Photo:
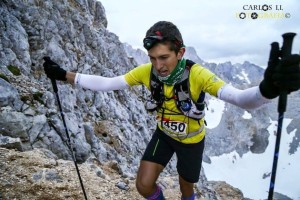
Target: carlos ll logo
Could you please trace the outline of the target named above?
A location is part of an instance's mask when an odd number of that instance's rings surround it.
[[[242,9],[244,10],[236,13],[236,17],[240,19],[254,19],[252,20],[259,19],[279,19],[290,18],[291,16],[291,14],[287,12],[284,12],[283,5],[271,5],[265,4],[261,5],[243,5]]]

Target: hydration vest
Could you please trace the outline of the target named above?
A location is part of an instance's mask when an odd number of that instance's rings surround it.
[[[192,67],[195,63],[190,60],[186,60],[186,67],[184,72],[180,81],[175,84],[173,89],[174,93],[173,97],[167,99],[164,94],[164,88],[163,90],[164,85],[157,77],[157,72],[151,68],[150,86],[150,90],[152,99],[146,103],[146,109],[149,111],[153,111],[161,109],[165,110],[162,106],[163,106],[163,102],[168,100],[175,99],[176,105],[180,113],[178,113],[194,119],[199,120],[203,118],[205,114],[205,92],[201,91],[198,98],[196,102],[193,101],[191,97],[189,77],[190,75],[190,71]]]

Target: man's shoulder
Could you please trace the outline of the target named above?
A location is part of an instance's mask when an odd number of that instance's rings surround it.
[[[132,70],[125,74],[125,78],[127,82],[130,86],[136,85],[143,84],[147,85],[149,81],[150,77],[151,67],[151,63],[147,63],[138,66],[132,69]]]
[[[150,63],[144,63],[146,64],[142,64],[137,66],[128,72],[128,74],[133,73],[137,73],[150,71],[151,69],[152,64]]]
[[[195,75],[198,76],[199,74],[206,73],[212,73],[211,71],[202,65],[198,63],[194,63],[191,67],[190,71],[191,75]]]
[[[151,70],[152,64],[150,63],[146,63],[139,65],[135,68],[133,69],[140,70]]]

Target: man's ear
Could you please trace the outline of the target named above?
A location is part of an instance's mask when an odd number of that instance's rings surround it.
[[[177,59],[180,60],[182,59],[185,52],[185,48],[183,46],[179,51],[177,55]]]

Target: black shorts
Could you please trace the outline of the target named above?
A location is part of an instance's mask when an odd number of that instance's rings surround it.
[[[142,160],[149,161],[163,165],[164,167],[167,165],[174,153],[176,153],[177,159],[177,170],[179,175],[186,181],[192,183],[196,183],[199,179],[202,162],[202,156],[204,148],[204,139],[198,143],[192,144],[185,144],[177,141],[168,136],[164,133],[158,128],[157,128],[152,137],[143,155]]]

